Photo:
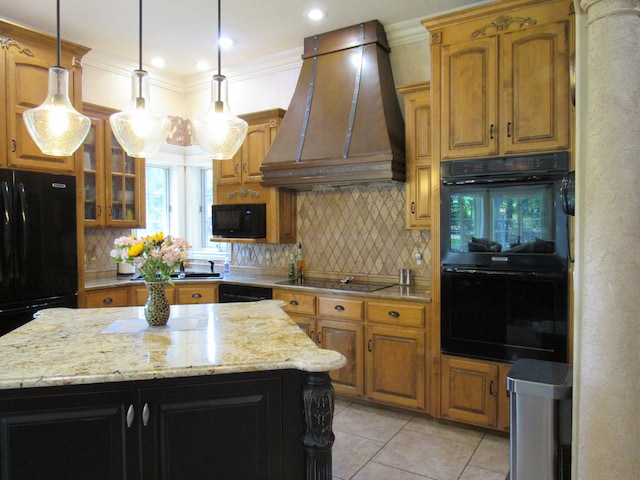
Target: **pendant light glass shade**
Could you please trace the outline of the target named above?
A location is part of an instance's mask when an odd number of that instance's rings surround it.
[[[156,156],[167,137],[170,129],[170,121],[156,113],[150,106],[150,84],[148,72],[142,70],[135,70],[132,75],[132,95],[131,102],[126,109],[110,116],[110,122],[112,130],[116,138],[128,155],[133,157],[150,158]]]
[[[75,110],[68,96],[68,71],[60,66],[61,50],[60,25],[60,1],[57,0],[57,65],[49,68],[48,93],[46,99],[39,107],[27,110],[23,114],[23,119],[28,132],[38,147],[44,154],[64,157],[72,155],[84,141],[89,131],[91,124],[90,119]]]
[[[205,114],[194,119],[194,132],[196,141],[206,155],[215,160],[231,160],[241,146],[248,131],[248,126],[247,122],[235,116],[230,110],[228,102],[228,86],[226,77],[221,74],[221,0],[218,0],[218,26],[217,39],[218,73],[213,76],[211,102]]]
[[[212,99],[207,112],[203,115],[194,119],[194,127],[196,140],[198,144],[210,158],[218,160],[232,159],[235,154],[241,146],[247,133],[248,127],[247,122],[237,117],[230,111],[228,102],[227,81],[226,77],[222,75],[214,75],[212,82]]]

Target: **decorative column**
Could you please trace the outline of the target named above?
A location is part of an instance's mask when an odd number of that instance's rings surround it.
[[[332,480],[332,455],[331,451],[335,438],[332,429],[332,424],[334,412],[334,391],[328,373],[312,373],[307,376],[303,392],[305,423],[305,432],[302,440],[306,450],[306,480]]]
[[[581,480],[639,478],[640,472],[640,118],[640,0],[578,0],[586,16],[586,37],[577,50],[588,55],[585,75],[578,78],[580,90],[587,98],[579,104],[585,107],[578,117],[579,134],[583,139],[576,163],[578,186],[576,264],[576,383],[574,389],[574,477]]]

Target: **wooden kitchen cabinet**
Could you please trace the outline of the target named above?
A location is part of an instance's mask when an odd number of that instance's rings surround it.
[[[0,113],[0,138],[0,166],[13,168],[71,174],[75,173],[76,163],[82,157],[80,150],[70,157],[56,157],[43,154],[30,137],[23,120],[23,113],[27,110],[38,106],[45,100],[48,90],[49,67],[57,64],[57,38],[24,28],[4,20],[0,20],[0,40],[2,47],[0,54],[0,87],[2,102]],[[61,64],[69,73],[69,98],[76,108],[81,111],[82,58],[90,49],[68,42],[62,42]]]
[[[217,285],[204,282],[199,284],[180,284],[175,287],[176,295],[176,304],[193,304],[216,303],[218,299],[217,290]]]
[[[404,95],[405,119],[406,173],[406,228],[423,230],[432,228],[432,190],[433,172],[431,142],[432,144],[430,86],[428,82],[400,87],[397,90]],[[437,177],[439,172],[434,172]]]
[[[332,371],[330,375],[336,394],[362,398],[364,394],[364,366],[363,343],[363,327],[361,323],[331,319],[319,317],[316,321],[316,343],[323,348],[336,351],[344,355],[347,360],[346,365],[340,369]]]
[[[509,431],[509,403],[506,388],[506,377],[512,365],[475,359],[442,355],[442,417],[452,420],[505,431]]]
[[[387,404],[421,410],[425,408],[425,330],[373,325],[366,325],[366,350],[365,355],[366,387],[366,397],[372,400]]]
[[[293,190],[260,186],[262,175],[260,167],[276,135],[285,112],[279,108],[240,116],[249,123],[248,134],[241,148],[232,160],[213,160],[215,189],[214,200],[215,205],[256,203],[266,205],[267,233],[265,239],[238,239],[216,238],[216,241],[226,241],[250,243],[295,243],[296,235],[296,196]]]
[[[111,287],[85,291],[85,308],[116,307],[129,306],[129,286],[124,286],[122,287]]]
[[[511,0],[483,6],[423,21],[423,25],[431,32],[432,78],[439,78],[440,87],[433,90],[433,102],[440,102],[441,118],[439,128],[441,159],[466,158],[568,149],[570,145],[569,42],[569,21],[570,3],[564,0],[538,1]]]
[[[90,118],[92,123],[91,128],[83,147],[83,161],[84,223],[86,227],[111,227],[134,228],[144,227],[146,220],[146,188],[145,163],[144,159],[128,156],[111,131],[109,116],[117,111],[91,104],[84,104],[84,114]]]
[[[365,365],[366,379],[366,397],[377,402],[417,410],[426,410],[426,340],[425,336],[426,308],[423,303],[368,299],[366,303]]]

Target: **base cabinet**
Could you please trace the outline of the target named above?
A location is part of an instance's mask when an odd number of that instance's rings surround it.
[[[506,364],[466,358],[442,355],[442,384],[441,389],[442,417],[448,419],[475,425],[509,431],[509,403],[506,388],[506,378],[511,366]]]
[[[171,480],[225,478],[239,480],[305,478],[304,447],[301,440],[304,429],[302,398],[303,372],[293,372],[219,376],[215,381],[183,379],[176,381],[153,381],[156,386],[147,387],[145,382],[132,382],[131,387],[120,383],[116,388],[100,385],[0,392],[0,480],[28,480],[50,478],[78,478],[104,480],[151,478]]]
[[[336,394],[414,410],[425,411],[427,407],[426,398],[426,358],[427,354],[425,328],[427,322],[425,305],[417,302],[404,302],[389,300],[377,300],[345,295],[322,296],[291,290],[273,289],[273,298],[286,301],[285,311],[320,347],[340,352],[348,362],[339,370],[329,372]]]

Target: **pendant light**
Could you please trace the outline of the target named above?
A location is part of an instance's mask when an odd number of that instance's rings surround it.
[[[217,37],[218,73],[213,76],[211,102],[205,114],[194,119],[194,130],[196,141],[208,157],[218,160],[232,159],[242,144],[249,128],[247,122],[235,116],[229,109],[227,81],[226,77],[221,74],[221,0],[218,0],[218,33]]]
[[[114,135],[129,156],[145,158],[152,158],[156,155],[167,138],[170,127],[170,122],[166,117],[162,117],[151,108],[150,101],[150,84],[148,72],[142,69],[142,0],[139,0],[139,68],[133,71],[132,78],[132,93],[131,102],[126,109],[110,116],[110,122]]]
[[[84,141],[89,131],[91,124],[90,119],[76,111],[71,103],[68,94],[69,75],[67,70],[61,66],[60,4],[60,0],[57,0],[57,65],[49,68],[48,93],[44,102],[38,107],[24,111],[23,118],[27,130],[38,147],[44,154],[63,157],[72,155]]]

